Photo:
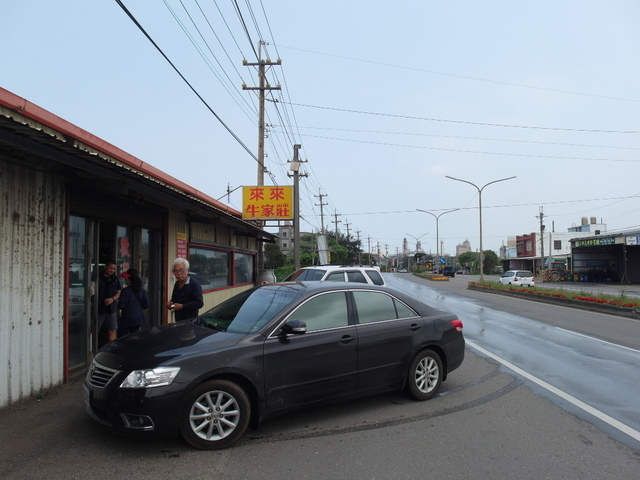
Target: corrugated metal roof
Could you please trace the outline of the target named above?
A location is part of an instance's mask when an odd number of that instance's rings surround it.
[[[240,212],[209,196],[92,134],[0,87],[0,123],[3,141],[29,148],[34,152],[48,148],[64,152],[64,157],[57,155],[49,155],[52,161],[80,171],[87,171],[95,174],[95,168],[100,168],[108,175],[117,178],[124,176],[138,185],[145,185],[147,194],[154,196],[162,195],[173,204],[177,201],[187,202],[194,214],[205,217],[212,215],[239,230],[257,237],[273,242],[276,236],[263,230],[255,224],[242,220]]]

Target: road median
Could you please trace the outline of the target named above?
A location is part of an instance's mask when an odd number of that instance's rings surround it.
[[[565,291],[558,290],[556,291],[542,290],[533,288],[522,288],[518,287],[502,288],[494,286],[489,283],[473,282],[468,282],[467,289],[480,292],[495,294],[513,297],[550,304],[587,310],[594,312],[623,316],[640,320],[640,307],[637,302],[630,301],[626,303],[610,300],[606,300],[594,297],[578,296],[568,298]]]

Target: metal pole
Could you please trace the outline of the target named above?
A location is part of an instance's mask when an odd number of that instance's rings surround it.
[[[491,184],[516,178],[516,176],[509,177],[496,180],[489,182],[482,187],[481,188],[469,181],[449,176],[444,176],[447,178],[469,184],[476,188],[478,192],[479,198],[479,231],[480,239],[479,237],[480,251],[480,281],[483,282],[484,280],[484,274],[483,269],[484,265],[483,258],[483,243],[482,220],[482,202],[481,198],[482,190],[486,187]]]
[[[459,210],[459,209],[455,208],[457,209],[452,209],[441,213],[438,215],[436,215],[432,212],[420,209],[415,209],[418,211],[425,213],[427,213],[435,217],[436,221],[437,240],[436,251],[436,255],[439,257],[443,256],[442,255],[442,249],[439,240],[439,219],[442,215],[453,212]]]
[[[412,235],[407,233],[406,235],[407,235],[415,239],[416,243],[416,248],[415,252],[417,253],[417,246],[419,239],[428,234],[428,232],[418,237],[416,237]],[[410,272],[410,270],[408,267],[408,272]],[[409,265],[409,261],[408,259],[408,263]]]
[[[298,144],[294,144],[294,158],[292,167],[295,166],[294,175],[294,267],[296,271],[300,268],[300,207],[299,184],[299,166],[298,151],[302,146]]]

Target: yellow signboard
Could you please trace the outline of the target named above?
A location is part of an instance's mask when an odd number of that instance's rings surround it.
[[[293,219],[293,186],[243,186],[243,205],[242,218],[246,220],[266,220]]]

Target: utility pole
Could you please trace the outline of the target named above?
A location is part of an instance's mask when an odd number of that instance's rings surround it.
[[[321,200],[319,204],[315,204],[315,206],[320,206],[321,218],[321,234],[325,233],[324,223],[324,219],[323,206],[328,205],[328,203],[323,203],[322,200],[326,195],[323,195],[320,191],[319,195],[313,195]]]
[[[334,210],[334,219],[336,219],[331,222],[335,224],[335,239],[337,243],[338,241],[338,223],[342,223],[341,220],[338,220],[338,216],[341,216],[341,214],[337,214],[337,210]]]
[[[346,234],[347,242],[351,241],[350,240],[350,231],[349,226],[352,224],[347,221],[345,221]]]
[[[259,113],[258,126],[259,130],[258,137],[258,173],[257,186],[264,186],[264,176],[265,170],[264,159],[265,155],[264,150],[265,126],[265,91],[277,90],[281,89],[280,85],[272,86],[266,82],[266,67],[277,65],[281,65],[281,58],[274,62],[269,59],[265,60],[261,59],[261,48],[268,43],[261,40],[258,46],[258,62],[254,63],[243,60],[243,66],[258,66],[259,87],[249,87],[245,84],[242,85],[243,90],[255,90],[259,91]]]
[[[361,264],[361,250],[362,250],[360,246],[360,235],[361,231],[360,230],[356,230],[356,235],[358,247],[358,264]]]
[[[300,164],[305,162],[299,160],[299,156],[298,152],[301,147],[298,143],[293,146],[294,150],[294,156],[289,169],[295,173],[293,174],[294,180],[294,256],[294,267],[296,270],[300,269],[300,206],[299,183],[299,176],[305,177],[309,174],[299,174]]]
[[[545,226],[543,222],[544,215],[543,208],[544,207],[540,207],[540,211],[539,216],[536,217],[539,218],[540,222],[540,243],[541,261],[541,265],[540,269],[543,270],[544,268],[545,261],[544,252],[544,232]]]

